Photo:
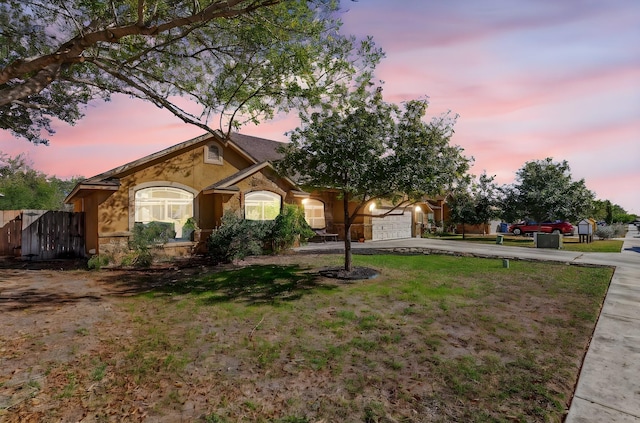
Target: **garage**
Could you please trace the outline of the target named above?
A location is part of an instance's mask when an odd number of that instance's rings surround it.
[[[412,226],[412,217],[411,212],[406,212],[403,214],[395,214],[389,215],[383,218],[377,217],[372,217],[372,240],[386,240],[393,239],[410,238],[412,234],[411,228]],[[381,210],[377,209],[374,213],[381,214],[389,210]]]

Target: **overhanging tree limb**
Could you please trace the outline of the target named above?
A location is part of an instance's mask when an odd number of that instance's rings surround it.
[[[134,24],[104,29],[87,33],[82,32],[76,37],[63,44],[56,52],[30,59],[18,59],[0,71],[0,86],[13,78],[18,78],[26,74],[43,70],[53,65],[59,66],[63,63],[75,62],[86,49],[101,42],[108,43],[117,43],[124,37],[135,35],[145,35],[149,36],[169,31],[173,29],[200,22],[205,22],[218,18],[229,18],[243,15],[263,7],[271,6],[281,2],[283,0],[272,0],[256,1],[245,7],[234,9],[238,4],[244,3],[244,0],[231,0],[222,2],[215,2],[202,11],[187,17],[175,19],[157,26],[147,27],[140,20]],[[0,92],[0,106],[8,103],[2,90]],[[139,8],[143,6],[144,0],[139,0],[138,4]]]
[[[52,134],[51,122],[53,118],[72,124],[80,118],[85,105],[94,98],[106,98],[115,93],[133,93],[137,97],[161,105],[158,100],[114,77],[113,72],[134,80],[168,101],[175,97],[194,99],[202,110],[197,119],[203,128],[212,117],[226,113],[230,126],[239,121],[255,121],[273,116],[277,112],[315,105],[322,99],[343,94],[335,85],[359,72],[363,72],[383,54],[368,40],[362,42],[370,47],[356,51],[355,38],[340,35],[335,0],[232,0],[228,1],[160,0],[149,1],[112,0],[105,2],[78,0],[51,2],[47,0],[6,0],[0,3],[0,42],[10,47],[0,58],[0,127],[37,143],[47,143],[41,136],[42,129]],[[112,64],[111,74],[94,65],[96,60]],[[25,108],[25,104],[48,106]]]
[[[98,61],[94,61],[95,64],[109,74],[133,87],[137,90],[144,93],[159,107],[164,107],[176,116],[185,122],[199,127],[208,132],[213,132],[213,130],[206,125],[201,123],[193,116],[176,106],[165,98],[158,95],[152,90],[139,84],[132,79],[120,73],[111,71],[108,67],[101,66]]]

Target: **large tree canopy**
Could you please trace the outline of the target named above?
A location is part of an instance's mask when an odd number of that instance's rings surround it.
[[[350,227],[356,216],[363,214],[365,205],[372,200],[386,199],[395,203],[396,208],[390,212],[403,212],[402,208],[417,201],[425,200],[426,196],[442,193],[454,184],[468,169],[468,159],[463,156],[460,148],[449,144],[453,131],[453,120],[444,116],[427,123],[422,120],[426,113],[427,101],[416,100],[405,103],[403,108],[384,102],[380,90],[369,91],[369,82],[362,79],[358,88],[340,101],[302,118],[302,126],[291,133],[291,142],[284,148],[285,158],[277,164],[279,171],[285,174],[295,172],[293,176],[302,185],[309,188],[332,189],[339,191],[344,203],[345,241],[345,270],[351,271]]]
[[[332,90],[333,84],[355,73],[354,58],[370,58],[375,62],[381,54],[368,39],[357,47],[353,39],[340,35],[336,0],[0,0],[0,128],[36,143],[48,143],[42,132],[53,134],[52,117],[72,124],[80,118],[87,102],[95,98],[109,99],[112,94],[119,93],[146,100],[169,110],[184,121],[209,130],[213,126],[222,129],[230,129],[242,122],[272,117],[274,113],[316,104],[323,96],[340,93]],[[174,100],[185,97],[201,106],[200,112],[188,112]],[[220,118],[219,125],[209,125],[214,118]],[[363,46],[359,56],[353,52]]]
[[[552,158],[528,162],[516,172],[517,180],[515,184],[503,187],[503,193],[505,197],[503,204],[504,220],[512,221],[527,218],[540,222],[554,220],[570,220],[574,221],[587,216],[591,210],[594,193],[587,189],[584,179],[573,181],[567,161],[553,162]]]

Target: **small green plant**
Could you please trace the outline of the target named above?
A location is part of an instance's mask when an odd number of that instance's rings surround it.
[[[215,413],[210,414],[203,417],[203,421],[206,423],[228,423],[229,421],[228,419]]]
[[[385,417],[384,407],[380,402],[372,401],[364,407],[364,419],[363,419],[365,423],[375,423],[385,421],[381,419]]]
[[[67,376],[68,383],[64,387],[61,392],[58,396],[58,398],[68,398],[72,397],[75,392],[77,386],[77,382],[75,374],[71,373],[70,372]]]
[[[34,379],[30,380],[29,381],[27,384],[28,387],[33,388],[40,391],[41,387],[40,383],[36,380],[32,380]]]
[[[259,408],[259,404],[253,401],[248,400],[244,401],[243,404],[241,404],[249,410],[254,411],[258,409]]]
[[[354,395],[363,393],[367,385],[366,379],[361,375],[357,375],[352,378],[346,378],[343,382],[345,390],[350,394]]]
[[[87,263],[88,269],[93,270],[99,270],[103,267],[109,264],[110,260],[110,258],[106,255],[97,254],[92,256],[91,257]]]
[[[103,379],[106,375],[107,364],[105,363],[99,362],[92,372],[91,375],[91,380],[95,381],[99,381]]]

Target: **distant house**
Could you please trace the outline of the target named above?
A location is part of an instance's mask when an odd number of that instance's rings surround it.
[[[293,181],[276,173],[271,163],[280,156],[277,150],[281,143],[267,139],[234,133],[227,139],[221,134],[206,134],[181,143],[82,181],[77,185],[64,201],[73,205],[74,212],[85,212],[85,246],[88,254],[95,254],[126,246],[135,225],[160,222],[171,227],[173,238],[165,245],[165,249],[179,255],[203,249],[203,243],[214,229],[220,225],[224,212],[233,212],[247,219],[258,220],[273,220],[280,211],[283,203],[297,204],[304,207],[306,219],[312,227],[344,235],[342,202],[334,191],[305,192]],[[360,216],[352,227],[351,239],[380,239],[405,238],[420,235],[431,219],[442,220],[442,199],[432,203],[425,202],[400,211],[383,219],[374,216],[384,211],[384,206],[371,204],[367,206],[373,216]],[[194,236],[187,222],[190,218],[196,222],[199,230]]]

